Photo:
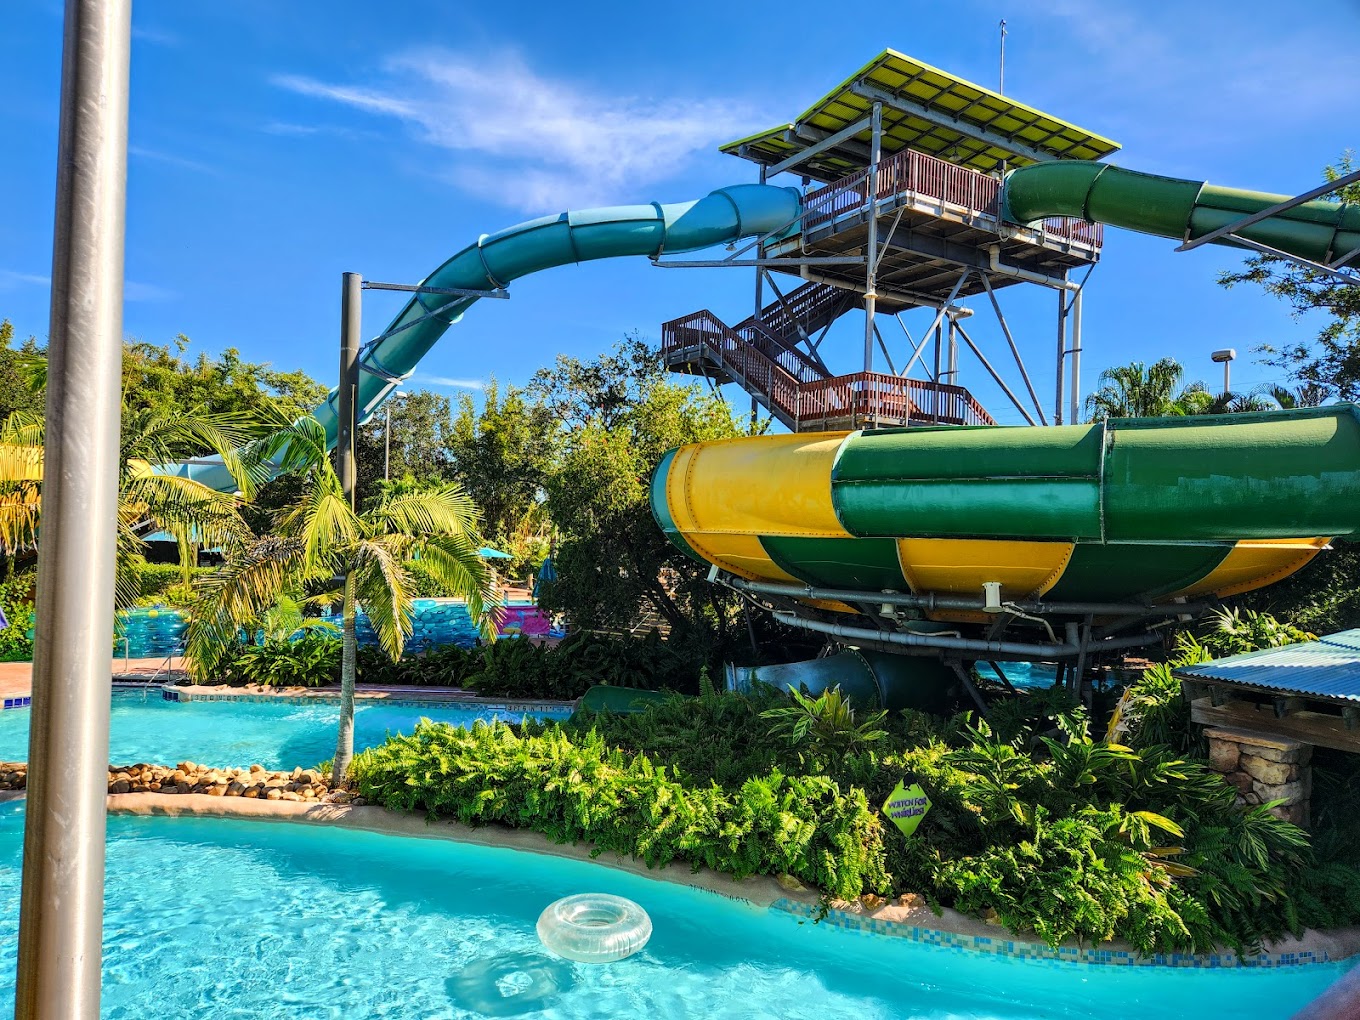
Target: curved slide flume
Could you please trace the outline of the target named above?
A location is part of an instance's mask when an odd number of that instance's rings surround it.
[[[1287,201],[1291,197],[1222,187],[1202,182],[1158,176],[1091,161],[1059,160],[1018,168],[1007,175],[1003,190],[1003,216],[1012,222],[1025,224],[1051,217],[1072,217],[1189,242],[1251,215]],[[1360,205],[1314,200],[1280,212],[1238,231],[1242,237],[1312,261],[1329,264],[1360,248]],[[1224,236],[1213,243],[1240,247],[1233,239]]]
[[[797,189],[746,183],[719,189],[694,202],[611,207],[564,213],[532,220],[483,237],[454,255],[422,282],[427,287],[487,290],[501,289],[515,279],[552,267],[619,256],[659,256],[664,252],[688,252],[751,236],[770,234],[794,226],[802,205]],[[362,353],[357,408],[361,420],[371,415],[395,387],[478,298],[418,293],[375,341],[365,345]],[[219,458],[205,458],[191,462],[161,465],[157,471],[190,477],[221,491],[233,491],[237,484]],[[329,446],[335,443],[337,418],[332,396],[312,413],[325,428]]]

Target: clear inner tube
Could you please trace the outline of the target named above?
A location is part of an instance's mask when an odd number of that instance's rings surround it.
[[[537,933],[544,946],[557,955],[580,963],[605,963],[621,960],[641,950],[652,936],[652,925],[649,917],[640,905],[625,898],[608,894],[583,893],[561,899],[546,907],[537,923]]]

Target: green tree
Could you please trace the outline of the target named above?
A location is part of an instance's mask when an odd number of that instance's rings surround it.
[[[469,394],[460,396],[458,412],[451,431],[449,446],[456,476],[483,512],[483,532],[501,544],[518,536],[543,532],[547,526],[545,508],[546,484],[563,441],[558,417],[548,405],[531,399],[525,390],[507,385],[503,391],[493,379],[485,389],[480,411]]]
[[[10,320],[0,320],[0,420],[8,419],[14,412],[20,411],[39,416],[44,412],[45,396],[40,387],[34,385],[34,367],[45,361],[45,351],[34,336],[29,337],[17,348],[13,347],[14,329]]]
[[[620,366],[625,373],[632,371],[627,362],[605,358],[588,366],[573,366],[557,396],[559,406],[572,408],[571,419],[584,422],[570,434],[560,462],[547,482],[547,511],[562,536],[556,559],[557,581],[545,588],[540,599],[547,608],[566,612],[575,624],[587,628],[607,628],[630,624],[652,607],[679,632],[707,632],[714,628],[723,638],[732,607],[705,579],[706,569],[677,550],[656,526],[649,505],[649,481],[654,467],[668,450],[686,443],[744,435],[744,424],[734,418],[727,405],[696,386],[675,385],[658,366],[649,377],[617,379],[610,374]],[[588,387],[575,390],[573,379],[588,379]],[[620,392],[629,394],[625,403],[615,399]]]
[[[1324,323],[1314,339],[1287,343],[1265,343],[1256,348],[1267,365],[1284,370],[1293,380],[1321,394],[1317,402],[1334,397],[1347,401],[1360,398],[1360,285],[1349,283],[1332,275],[1274,255],[1255,255],[1247,259],[1245,270],[1223,273],[1218,280],[1226,289],[1242,284],[1254,284],[1289,304],[1296,319],[1313,314],[1321,316]],[[1356,169],[1354,153],[1347,150],[1336,163],[1323,169],[1324,180],[1334,181]],[[1352,184],[1324,196],[1330,202],[1360,203],[1360,184]],[[1335,259],[1351,254],[1350,268],[1360,267],[1360,254],[1335,252]]]
[[[422,484],[448,482],[452,477],[450,451],[450,402],[446,396],[425,390],[413,390],[403,397],[390,397],[359,430],[356,436],[356,458],[358,466],[358,491],[363,498],[376,491],[376,484],[385,477],[384,467],[387,460],[387,427],[389,408],[391,425],[390,460],[386,474],[392,479],[408,478]]]
[[[1202,384],[1197,382],[1182,387],[1184,371],[1178,360],[1163,358],[1149,366],[1140,361],[1107,369],[1098,377],[1098,389],[1086,399],[1086,410],[1093,422],[1104,418],[1151,417],[1203,412],[1190,409],[1197,406],[1202,394],[1212,400]]]
[[[489,611],[494,594],[490,575],[477,553],[480,542],[475,505],[455,483],[434,489],[385,492],[360,514],[353,510],[328,459],[323,429],[308,416],[261,442],[250,454],[262,458],[283,454],[283,469],[304,475],[298,500],[276,513],[271,534],[254,541],[203,582],[203,598],[193,613],[187,635],[186,657],[197,676],[211,676],[242,629],[256,625],[282,598],[333,587],[335,579],[343,577],[341,715],[331,785],[342,784],[353,753],[353,706],[356,663],[356,609],[361,600],[382,649],[393,661],[399,658],[410,631],[414,585],[410,567],[417,558],[424,573],[466,598],[469,612],[488,639],[494,639],[494,622]]]
[[[532,377],[527,389],[529,395],[547,408],[566,429],[596,424],[608,429],[620,423],[664,371],[659,352],[646,343],[636,330],[625,336],[612,351],[588,363],[560,353],[553,367],[541,369]]]

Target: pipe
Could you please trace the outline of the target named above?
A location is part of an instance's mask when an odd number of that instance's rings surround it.
[[[1075,291],[1081,286],[1062,277],[1054,277],[1000,262],[1001,245],[995,244],[986,247],[989,258],[989,270],[993,273],[1039,284],[1064,291]]]
[[[528,221],[479,239],[449,259],[422,282],[429,287],[502,291],[509,282],[532,273],[565,264],[629,255],[657,258],[664,252],[690,251],[745,237],[775,234],[790,228],[799,215],[802,201],[797,189],[755,184],[724,187],[697,201],[582,210]],[[393,379],[406,375],[478,298],[469,296],[445,302],[444,296],[417,293],[376,341],[362,349],[357,404],[360,420],[367,420],[394,388]],[[217,457],[159,466],[158,471],[190,477],[221,491],[235,491],[235,482]],[[325,428],[329,443],[334,445],[338,417],[333,394],[312,413]]]
[[[791,612],[776,610],[771,613],[778,621],[787,625],[854,641],[883,642],[906,647],[925,648],[972,653],[980,655],[1055,658],[1075,656],[1086,650],[1086,645],[1072,642],[1050,645],[979,639],[965,639],[874,630],[802,618]],[[1099,646],[1100,650],[1113,650],[1143,645],[1157,639],[1156,635],[1147,634],[1141,636],[1108,640]]]
[[[872,593],[852,590],[748,580],[720,573],[716,580],[736,590],[777,596],[824,601],[867,601],[918,608],[928,611],[947,610],[967,610],[986,611],[985,598],[930,594],[924,595],[904,594],[893,592]],[[1047,602],[1031,600],[1009,600],[1005,604],[1027,612],[1066,615],[1129,616],[1200,613],[1208,608],[1208,603],[1179,603],[1163,606],[1124,604],[1118,603]]]
[[[1093,161],[1059,160],[1011,170],[1002,187],[1002,217],[1020,225],[1053,216],[1074,217],[1183,241],[1194,240],[1292,199],[1286,196],[1219,187],[1202,182],[1157,176]],[[1314,200],[1284,208],[1261,220],[1236,229],[1243,239],[1275,247],[1292,255],[1325,264],[1338,254],[1360,247],[1360,205]],[[1214,237],[1214,243],[1242,247],[1233,237]]]
[[[67,0],[65,11],[43,473],[43,539],[39,551],[28,784],[24,840],[15,1005],[15,1018],[98,1018],[100,1008],[111,645],[108,630],[114,607],[114,568],[117,525],[131,3],[127,0]]]

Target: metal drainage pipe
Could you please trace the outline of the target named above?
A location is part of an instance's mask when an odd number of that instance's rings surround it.
[[[1094,645],[1071,641],[1048,645],[1020,642],[957,638],[934,635],[881,631],[807,619],[785,611],[774,611],[772,615],[783,624],[851,640],[883,642],[908,647],[975,653],[980,657],[987,655],[1049,659],[1075,656],[1085,651],[1122,649],[1146,644],[1157,639],[1157,635],[1147,634],[1104,641]]]

